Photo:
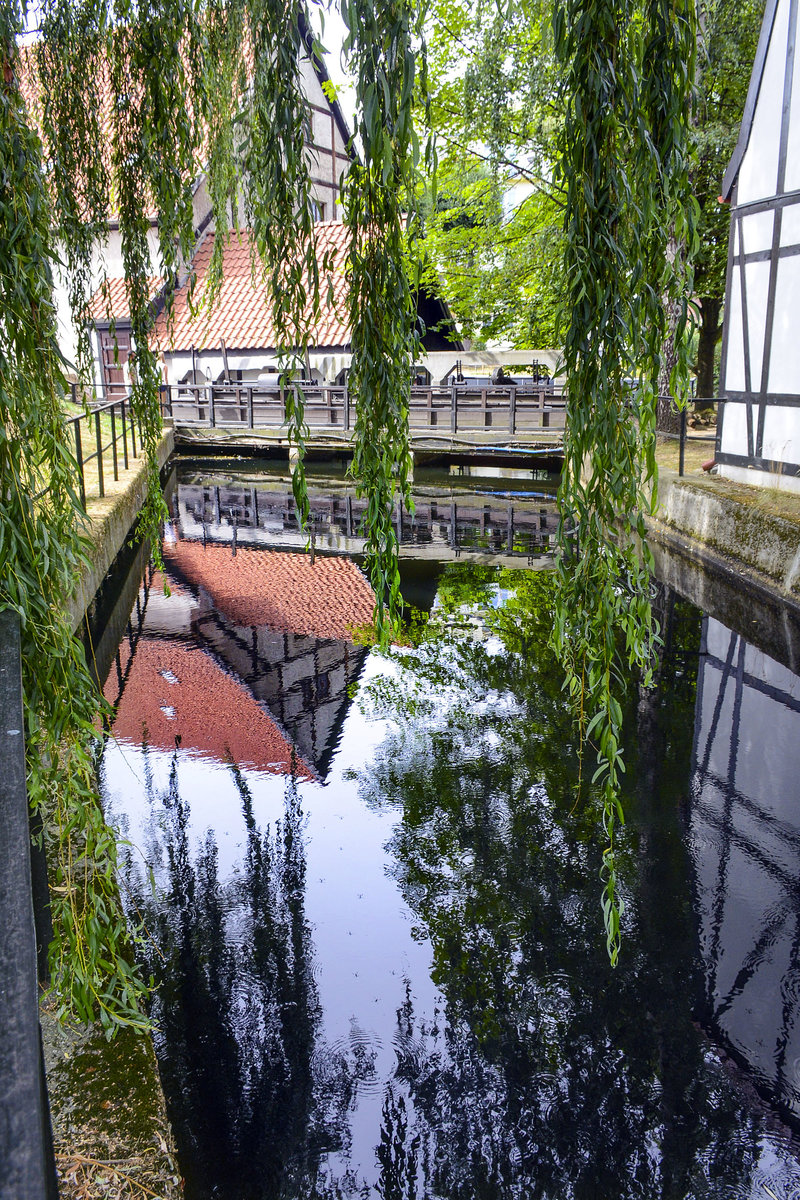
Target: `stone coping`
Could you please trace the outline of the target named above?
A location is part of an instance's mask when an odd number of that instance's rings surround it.
[[[800,607],[800,503],[781,493],[734,483],[718,477],[678,476],[676,472],[661,468],[659,475],[659,504],[655,517],[647,519],[652,533],[678,543],[726,572],[738,575],[742,581],[763,587]]]

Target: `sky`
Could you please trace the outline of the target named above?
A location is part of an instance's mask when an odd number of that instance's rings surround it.
[[[316,34],[327,52],[326,57],[326,65],[329,75],[337,90],[337,96],[348,124],[352,131],[355,99],[355,90],[352,77],[347,72],[343,64],[342,47],[347,30],[335,0],[329,0],[329,4],[312,4],[309,9],[309,18]]]

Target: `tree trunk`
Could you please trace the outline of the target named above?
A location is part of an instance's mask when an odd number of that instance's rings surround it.
[[[715,361],[715,353],[721,330],[720,319],[723,300],[719,297],[701,297],[700,302],[700,321],[697,357],[697,397],[702,401],[716,396]],[[700,403],[696,405],[698,410],[711,406]]]
[[[658,390],[659,394],[656,415],[656,430],[665,433],[678,433],[680,429],[680,414],[673,410],[670,383],[670,377],[677,360],[675,338],[681,306],[677,300],[671,300],[665,295],[663,299],[666,319],[666,327],[661,357],[661,365],[658,381]],[[669,260],[673,262],[680,249],[673,233],[669,237],[666,248],[666,253]]]

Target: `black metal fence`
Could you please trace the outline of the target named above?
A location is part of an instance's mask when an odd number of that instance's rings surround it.
[[[724,401],[718,397],[693,399],[689,407],[679,410],[673,408],[673,413],[677,419],[678,429],[674,431],[659,431],[658,438],[665,440],[678,440],[678,474],[682,477],[685,473],[686,446],[704,443],[713,444],[715,451],[711,458],[716,458],[716,451],[718,447],[718,435],[716,431],[705,434],[689,431],[689,419],[699,408],[717,406],[717,412],[720,412]],[[671,397],[659,397],[660,401],[667,399],[671,402]]]
[[[0,612],[0,1029],[0,1200],[57,1200],[58,1193],[38,1011],[38,986],[46,943],[47,915],[34,897],[41,863],[32,862],[32,846],[26,783],[21,674],[19,617],[14,611]]]
[[[129,393],[125,392],[116,398],[90,401],[87,411],[65,419],[70,430],[79,471],[79,485],[82,503],[86,504],[87,495],[96,493],[101,499],[106,493],[106,480],[110,474],[116,482],[121,468],[128,469],[132,461],[138,457],[142,447],[141,428],[131,408]],[[77,386],[73,385],[73,402],[78,403]]]

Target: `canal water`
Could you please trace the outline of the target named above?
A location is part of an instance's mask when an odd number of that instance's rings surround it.
[[[190,1200],[298,1200],[381,1197],[385,1200],[572,1200],[800,1197],[800,686],[797,631],[748,602],[739,629],[727,611],[702,613],[661,583],[654,594],[665,637],[654,691],[630,682],[626,704],[627,824],[620,844],[624,941],[619,968],[610,969],[601,930],[598,821],[550,650],[552,576],[540,568],[555,531],[552,482],[525,471],[497,479],[459,474],[418,477],[415,515],[397,511],[405,595],[414,608],[403,643],[384,655],[366,645],[373,598],[359,566],[359,502],[339,474],[312,479],[313,544],[297,531],[287,479],[238,465],[212,470],[184,464],[169,485],[163,578],[138,554],[96,604],[95,650],[110,663],[105,690],[116,711],[101,766],[107,815],[125,838],[122,881],[126,905],[143,929],[140,954],[155,983],[152,1012],[160,1070]],[[675,564],[661,556],[664,576],[676,576]]]

